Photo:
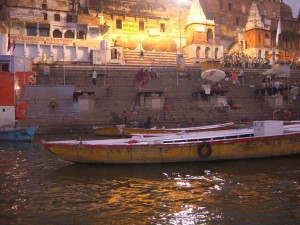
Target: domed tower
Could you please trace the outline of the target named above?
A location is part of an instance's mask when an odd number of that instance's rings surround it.
[[[289,19],[293,19],[293,15],[292,8],[288,5],[284,3],[282,3],[280,4],[281,18]]]
[[[263,21],[258,9],[257,4],[253,1],[250,9],[250,13],[245,27],[245,49],[244,53],[245,53],[253,57],[261,58],[265,58],[265,56],[271,53],[272,49],[271,36],[271,32],[270,27],[266,26]]]
[[[194,59],[195,62],[201,62],[214,59],[213,60],[217,61],[222,57],[224,52],[223,47],[219,44],[220,31],[214,22],[214,20],[207,19],[205,14],[199,1],[200,0],[193,0],[190,9],[187,19],[187,24],[185,28],[186,30],[186,47],[185,51],[187,51],[189,57]]]

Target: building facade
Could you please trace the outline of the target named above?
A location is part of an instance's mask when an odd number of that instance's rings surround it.
[[[199,61],[210,58],[219,59],[229,52],[234,44],[241,44],[241,51],[250,44],[245,39],[249,35],[245,29],[250,13],[251,4],[255,1],[263,24],[269,28],[268,35],[269,47],[274,49],[278,22],[281,17],[283,30],[287,34],[282,33],[282,41],[279,47],[297,52],[299,48],[299,41],[295,35],[300,33],[299,20],[291,16],[288,6],[278,0],[255,0],[251,1],[229,0],[187,0],[181,3],[171,0],[137,0],[133,1],[103,0],[0,0],[1,38],[0,55],[12,55],[9,60],[14,62],[14,66],[11,71],[29,70],[32,63],[94,62],[106,63],[112,60],[121,64],[125,62],[123,55],[123,49],[134,51],[148,51],[184,53],[185,56]],[[8,57],[2,57],[2,71],[7,68]],[[294,30],[293,34],[286,32]],[[99,56],[100,60],[93,60]],[[262,47],[255,45],[258,49]],[[285,14],[281,14],[282,9]]]

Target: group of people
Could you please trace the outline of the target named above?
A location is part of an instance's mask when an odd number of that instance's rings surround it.
[[[275,120],[279,120],[290,121],[292,118],[292,113],[286,108],[280,108],[282,109],[277,109],[273,111],[273,119]]]
[[[252,68],[267,67],[269,64],[269,60],[264,58],[253,57],[243,53],[234,53],[226,57],[221,59],[221,63],[223,67],[227,67],[234,68],[232,67],[239,68],[244,68],[242,69],[248,68]]]
[[[271,95],[278,94],[282,95],[284,90],[288,90],[289,92],[290,97],[293,103],[296,103],[297,98],[299,91],[298,81],[297,80],[292,84],[288,82],[287,81],[287,80],[283,78],[276,80],[270,76],[264,77],[266,76],[263,76],[262,81],[262,91],[266,92],[262,94],[267,95]]]
[[[269,95],[278,94],[282,94],[282,91],[288,88],[288,84],[285,79],[280,79],[276,80],[270,76],[265,77],[264,75],[262,78],[262,89],[265,90],[266,93],[265,94]]]

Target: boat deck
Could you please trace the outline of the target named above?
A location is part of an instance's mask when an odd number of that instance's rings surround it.
[[[212,131],[186,132],[171,134],[163,134],[153,137],[144,137],[143,135],[135,136],[128,138],[113,139],[97,140],[89,140],[85,141],[75,140],[53,141],[47,143],[56,144],[79,145],[92,145],[90,146],[99,145],[115,146],[128,145],[143,145],[160,144],[191,143],[195,143],[215,140],[219,140],[236,139],[243,138],[254,137],[254,128],[241,128],[243,129],[238,129],[222,130]],[[283,130],[283,134],[288,134],[300,132],[300,124],[293,124],[291,125],[285,125]],[[273,136],[271,135],[265,135],[268,136]]]

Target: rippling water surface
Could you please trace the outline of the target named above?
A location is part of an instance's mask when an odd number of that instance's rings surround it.
[[[14,224],[63,225],[76,224],[85,225],[108,224],[270,224],[300,224],[300,157],[216,162],[212,163],[191,163],[146,165],[78,165],[65,162],[48,153],[37,141],[41,138],[48,140],[70,138],[70,135],[57,136],[51,135],[38,135],[33,143],[18,143],[0,142],[0,224],[7,225]],[[88,138],[96,138],[92,134]]]

